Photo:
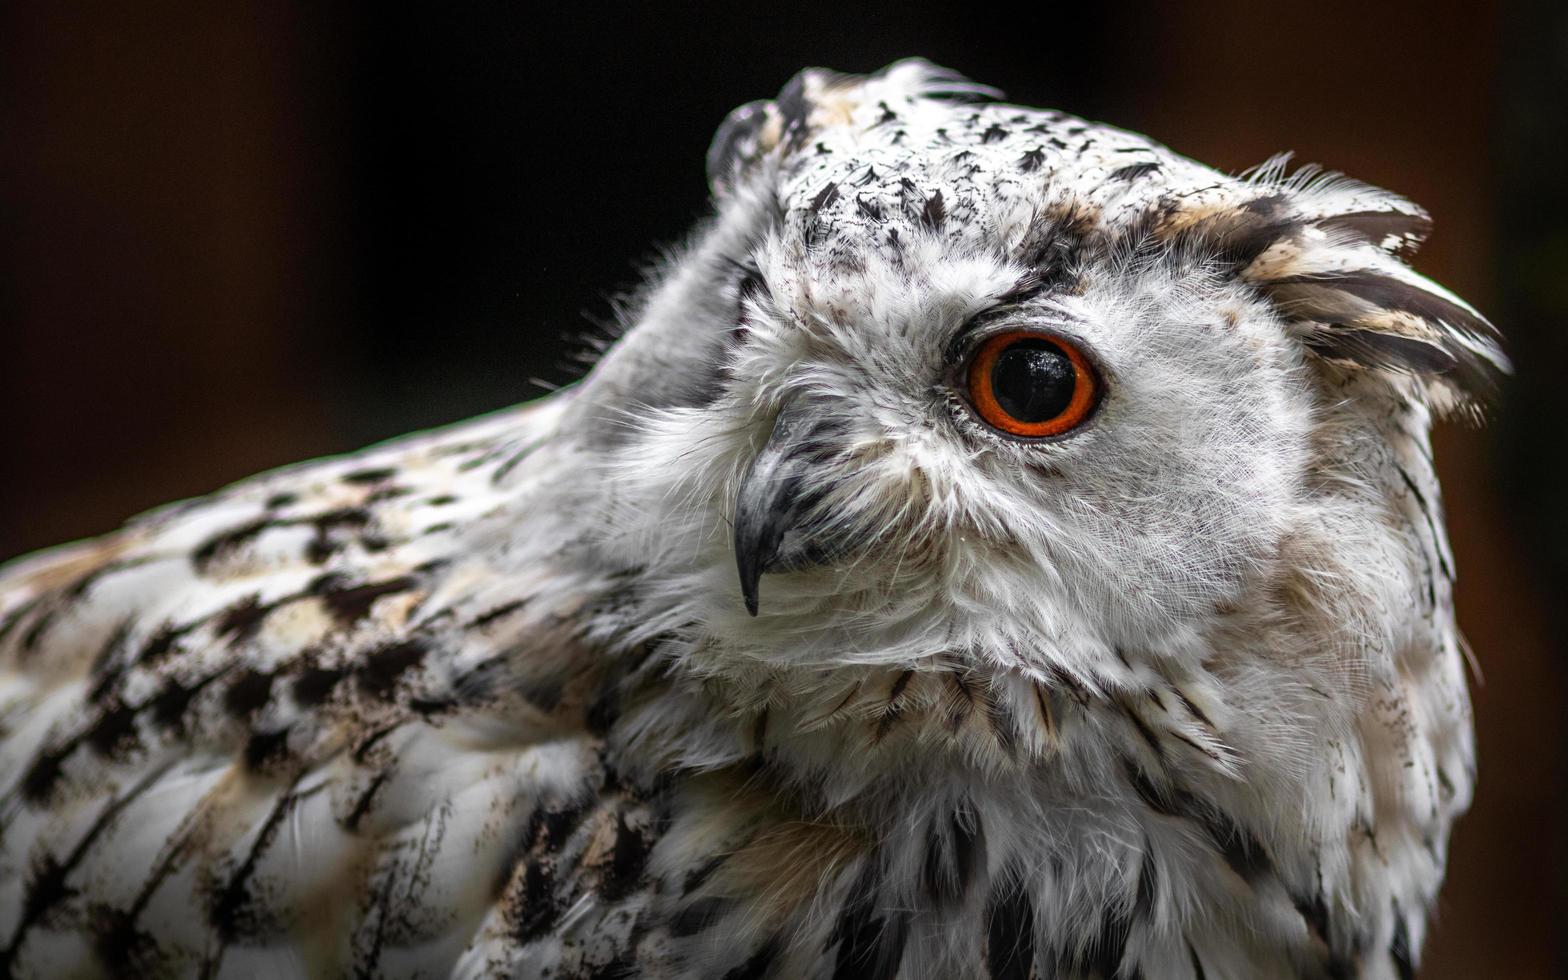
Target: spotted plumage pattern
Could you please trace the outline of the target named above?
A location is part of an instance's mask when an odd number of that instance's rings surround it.
[[[640,297],[622,335],[583,382],[537,403],[346,457],[280,471],[142,517],[107,537],[23,559],[0,572],[0,975],[624,978],[1146,978],[1410,978],[1416,969],[1454,818],[1466,808],[1475,776],[1462,642],[1452,615],[1453,568],[1427,436],[1434,416],[1473,409],[1505,362],[1484,318],[1404,263],[1429,230],[1422,211],[1391,193],[1275,162],[1240,178],[1221,174],[1127,131],[1001,102],[997,93],[924,62],[907,60],[868,77],[804,71],[775,99],[735,110],[708,152],[716,213]],[[957,379],[966,344],[997,322],[1043,324],[1092,353],[1106,391],[1080,432],[1028,444],[980,425]]]

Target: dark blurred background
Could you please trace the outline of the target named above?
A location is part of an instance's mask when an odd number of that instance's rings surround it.
[[[1486,674],[1476,693],[1483,773],[1474,813],[1459,826],[1426,978],[1559,977],[1565,969],[1565,752],[1562,573],[1568,557],[1564,508],[1568,322],[1568,11],[1559,2],[1322,2],[1268,7],[1246,0],[1007,7],[966,2],[903,4],[876,13],[838,4],[641,6],[333,5],[178,0],[134,5],[18,2],[0,8],[0,458],[0,558],[111,528],[138,510],[279,465],[511,404],[576,376],[578,340],[663,243],[677,242],[704,207],[703,154],[712,130],[734,104],[771,95],[804,64],[863,71],[916,52],[1005,89],[1013,99],[1117,122],[1222,168],[1243,169],[1282,149],[1409,195],[1434,212],[1438,232],[1415,264],[1487,310],[1508,334],[1519,372],[1484,430],[1449,424],[1437,436],[1460,578],[1459,612]]]

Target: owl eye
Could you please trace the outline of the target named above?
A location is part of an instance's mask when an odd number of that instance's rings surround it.
[[[1007,434],[1023,438],[1042,438],[1065,434],[1085,422],[1097,404],[1099,389],[1098,379],[1086,356],[1075,346],[1063,338],[1027,330],[1015,330],[987,339],[974,354],[966,374],[969,398],[977,414],[989,425]]]

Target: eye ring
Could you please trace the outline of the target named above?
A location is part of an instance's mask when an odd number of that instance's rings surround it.
[[[984,341],[974,353],[965,374],[970,403],[982,421],[1005,434],[1022,439],[1040,439],[1063,435],[1083,424],[1097,407],[1101,386],[1091,362],[1075,344],[1057,335],[1027,328],[1002,333]]]

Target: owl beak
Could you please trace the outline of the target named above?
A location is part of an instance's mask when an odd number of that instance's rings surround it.
[[[793,401],[779,413],[767,443],[753,460],[743,480],[735,502],[734,548],[745,605],[750,615],[757,616],[759,579],[764,572],[794,570],[827,561],[835,551],[826,541],[814,513],[830,486],[828,464],[834,453],[830,442],[838,427],[815,416],[809,407]]]

